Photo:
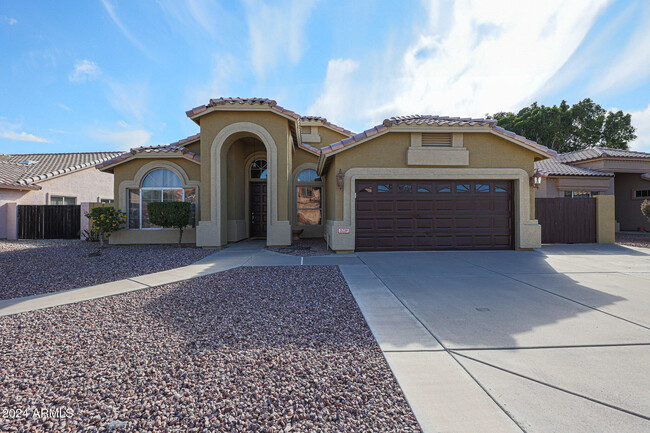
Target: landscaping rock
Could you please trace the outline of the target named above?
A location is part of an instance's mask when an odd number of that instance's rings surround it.
[[[319,266],[288,267],[243,267],[196,279],[120,295],[0,318],[0,379],[0,408],[17,408],[27,406],[72,408],[72,417],[64,419],[0,419],[0,431],[109,431],[109,423],[126,422],[123,431],[270,432],[400,432],[419,431],[418,425],[337,267]]]

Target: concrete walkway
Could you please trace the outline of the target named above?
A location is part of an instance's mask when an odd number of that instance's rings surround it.
[[[338,256],[334,255],[326,256],[300,257],[277,253],[265,249],[265,242],[260,240],[250,240],[231,245],[210,255],[199,261],[187,266],[92,286],[19,298],[0,300],[0,316],[4,316],[110,296],[162,285],[191,279],[243,266],[284,266],[307,265],[329,265],[361,263],[355,255]]]

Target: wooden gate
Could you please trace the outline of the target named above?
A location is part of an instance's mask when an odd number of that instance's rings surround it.
[[[79,239],[80,231],[81,205],[17,205],[18,217],[18,239]]]
[[[596,220],[596,198],[536,198],[535,203],[535,214],[542,227],[542,243],[597,243]]]

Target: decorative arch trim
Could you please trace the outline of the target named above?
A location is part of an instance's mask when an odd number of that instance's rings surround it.
[[[122,181],[119,186],[119,193],[118,197],[120,198],[118,205],[123,212],[128,212],[128,202],[129,198],[127,192],[128,189],[135,189],[140,188],[145,176],[152,171],[156,169],[168,169],[180,177],[183,188],[196,188],[197,197],[200,197],[200,181],[191,180],[183,168],[178,164],[168,161],[152,161],[142,166],[136,173],[133,179]],[[197,200],[196,214],[200,216],[200,200]]]

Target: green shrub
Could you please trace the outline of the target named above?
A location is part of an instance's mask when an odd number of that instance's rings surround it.
[[[643,214],[648,220],[650,223],[650,200],[647,199],[643,201],[643,202],[641,205],[641,211]]]
[[[150,223],[167,228],[177,228],[180,232],[178,245],[181,245],[183,230],[189,223],[191,212],[191,204],[187,202],[152,202],[147,204]]]
[[[107,206],[105,207],[96,207],[92,209],[85,215],[92,221],[92,230],[98,230],[99,232],[100,247],[104,248],[104,237],[112,232],[120,230],[125,223],[126,219],[126,214],[112,207]]]

